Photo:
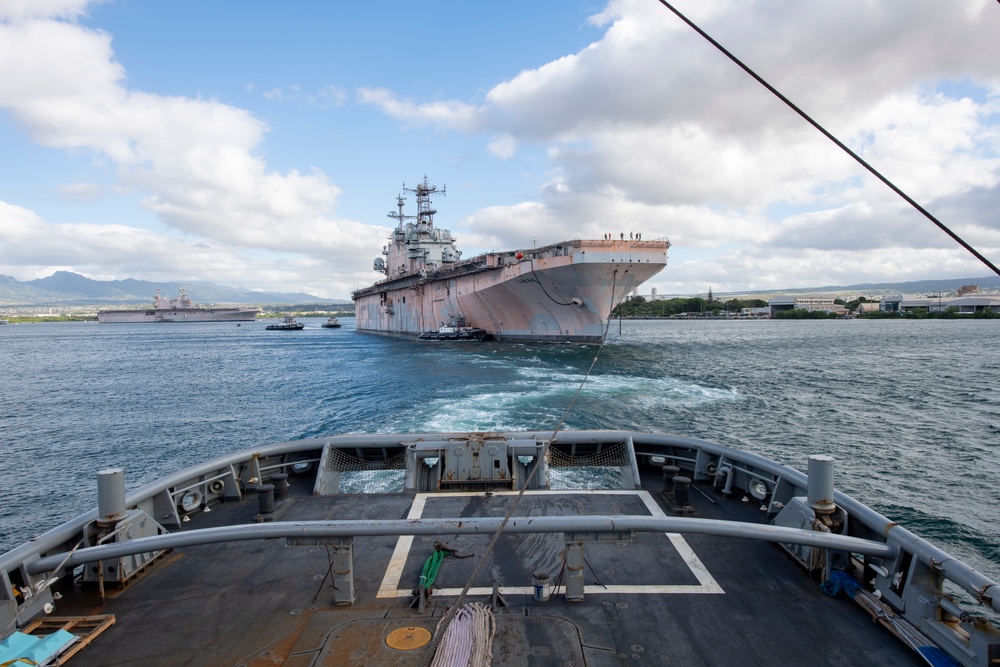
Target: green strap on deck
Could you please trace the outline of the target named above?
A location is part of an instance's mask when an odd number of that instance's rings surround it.
[[[441,564],[445,556],[445,551],[436,549],[431,556],[427,558],[423,566],[420,578],[420,585],[426,588],[430,588],[434,583]]]

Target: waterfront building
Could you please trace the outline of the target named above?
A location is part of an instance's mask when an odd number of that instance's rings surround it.
[[[799,295],[797,296],[782,296],[773,298],[768,301],[770,314],[780,311],[796,309],[811,311],[836,312],[842,310],[842,307],[834,303],[834,297],[830,295]]]
[[[853,312],[856,315],[862,315],[867,313],[881,310],[881,303],[877,301],[860,302]]]
[[[931,312],[943,312],[953,309],[960,314],[972,314],[978,311],[988,310],[1000,313],[1000,294],[976,294],[972,295],[947,298],[940,296],[913,296],[899,295],[884,297],[880,300],[880,309],[885,312],[893,312],[906,313],[921,309]]]

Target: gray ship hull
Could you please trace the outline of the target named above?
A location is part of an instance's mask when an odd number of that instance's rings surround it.
[[[236,322],[253,321],[261,309],[230,307],[206,307],[192,302],[185,289],[181,287],[179,296],[174,298],[162,298],[158,289],[153,301],[153,307],[148,309],[138,309],[99,311],[98,318],[99,323],[162,323],[185,322]]]
[[[191,309],[161,310],[160,309],[136,310],[102,311],[98,313],[98,322],[103,323],[154,323],[193,322],[253,322],[260,310],[254,309],[243,309],[233,308],[211,309],[193,308]]]
[[[668,241],[576,240],[530,250],[484,255],[424,274],[416,273],[384,281],[355,293],[357,330],[411,336],[435,330],[462,316],[470,327],[481,328],[498,340],[541,341],[589,343],[600,342],[610,313],[631,292],[666,266]]]

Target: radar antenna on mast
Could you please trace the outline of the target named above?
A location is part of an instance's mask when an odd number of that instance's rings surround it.
[[[404,219],[412,219],[417,216],[404,215],[403,211],[405,200],[401,195],[397,195],[397,202],[398,212],[390,211],[386,216],[398,220],[398,226],[401,230]],[[405,190],[405,183],[404,188]]]
[[[428,182],[426,174],[422,183],[418,184],[416,188],[408,188],[403,184],[404,191],[413,192],[416,196],[418,211],[416,217],[419,223],[426,223],[430,226],[433,226],[433,216],[438,212],[431,208],[430,194],[439,192],[436,186],[431,186]],[[440,191],[440,195],[446,195],[446,185]]]

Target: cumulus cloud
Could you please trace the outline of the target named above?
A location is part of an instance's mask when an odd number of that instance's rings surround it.
[[[487,150],[494,155],[502,159],[507,159],[513,156],[516,150],[516,142],[514,138],[508,134],[502,134],[493,138],[487,146]]]
[[[103,193],[103,189],[100,184],[89,182],[75,182],[61,185],[58,188],[61,195],[68,199],[82,201],[92,201],[98,199]]]
[[[444,101],[424,103],[417,103],[411,100],[400,98],[390,90],[382,88],[361,88],[358,92],[358,100],[362,103],[377,107],[385,114],[414,126],[433,124],[441,124],[461,130],[473,129],[476,111],[475,107],[456,101]]]
[[[913,275],[918,266],[928,271],[960,265],[975,273],[983,269],[954,243],[657,3],[616,0],[591,20],[607,30],[602,39],[575,53],[523,72],[489,90],[473,119],[466,118],[455,129],[502,133],[522,145],[533,142],[548,145],[551,164],[570,192],[599,194],[579,197],[586,209],[570,219],[587,229],[600,231],[595,218],[651,227],[675,240],[674,256],[684,257],[688,249],[737,245],[741,248],[696,264],[703,271],[711,261],[744,269],[745,285],[760,283],[761,257],[744,264],[738,258],[764,252],[781,253],[803,253],[865,276]],[[755,11],[760,4],[683,3],[690,16],[837,134],[858,153],[926,206],[946,205],[977,192],[995,192],[1000,174],[997,117],[1000,51],[998,13],[981,0],[942,4],[927,0],[874,5],[857,0],[818,12],[810,4],[784,0]],[[995,254],[1000,220],[985,207],[967,209],[952,225]],[[563,197],[542,189],[532,211],[545,232],[558,234],[559,211],[566,206]],[[468,219],[469,226],[499,227],[503,209]],[[840,276],[791,271],[775,273],[810,284]],[[885,256],[903,256],[921,248],[910,265],[884,261]],[[520,219],[522,207],[510,207],[511,218]],[[937,253],[941,263],[918,260]]]
[[[336,84],[310,90],[298,85],[272,87],[254,96],[268,101],[263,110],[301,106],[333,112],[352,105],[376,110],[399,125],[402,135],[470,136],[478,148],[449,158],[458,170],[477,160],[531,174],[525,195],[505,205],[479,205],[453,227],[467,256],[478,251],[635,231],[647,238],[670,238],[672,265],[655,280],[666,289],[715,283],[716,290],[811,285],[982,271],[961,249],[658,3],[645,0],[612,0],[589,19],[602,33],[592,43],[501,79],[486,89],[418,99],[377,80],[349,92]],[[338,217],[342,192],[323,169],[305,165],[277,170],[267,164],[264,144],[270,130],[264,116],[216,99],[157,94],[130,87],[109,34],[82,26],[79,19],[91,4],[83,0],[0,0],[0,106],[37,144],[92,155],[114,183],[83,177],[58,187],[64,198],[96,197],[112,188],[132,190],[159,229],[111,228],[109,245],[119,251],[150,244],[186,266],[217,264],[220,274],[251,260],[268,279],[328,285],[316,293],[347,295],[346,272],[318,278],[330,262],[355,267],[384,243],[385,229]],[[887,0],[881,3],[851,0],[823,7],[797,0],[677,0],[684,12],[917,200],[944,218],[989,256],[1000,254],[1000,44],[1000,12],[988,0]],[[45,221],[28,211],[0,201],[0,248],[10,248],[32,234],[56,236],[98,257],[92,233],[103,226]],[[51,266],[69,258],[54,240]]]
[[[12,21],[40,18],[56,18],[73,19],[84,13],[88,6],[95,4],[92,0],[1,0],[0,5],[0,19]]]
[[[856,251],[807,249],[785,257],[755,249],[729,250],[713,258],[675,261],[662,273],[658,282],[660,294],[705,293],[710,286],[715,293],[755,291],[779,291],[790,286],[811,286],[820,287],[885,282],[885,276],[892,276],[891,281],[912,281],[925,279],[929,275],[940,278],[969,278],[969,263],[960,248],[947,250],[886,247]]]
[[[292,169],[282,173],[268,169],[259,151],[268,126],[250,112],[216,100],[152,94],[128,88],[123,66],[116,60],[109,34],[70,21],[86,9],[86,1],[0,4],[0,15],[12,20],[0,24],[0,105],[35,142],[53,148],[92,152],[96,160],[109,162],[120,187],[150,193],[141,203],[174,233],[151,236],[150,232],[94,225],[45,225],[45,242],[35,244],[46,249],[53,258],[38,265],[62,265],[60,245],[76,248],[78,270],[86,269],[89,250],[106,258],[141,250],[147,272],[155,259],[151,249],[160,247],[165,256],[190,260],[173,264],[177,268],[205,266],[210,256],[217,273],[227,264],[247,266],[240,253],[257,248],[337,261],[378,246],[384,230],[335,217],[336,202],[340,192],[318,168],[305,173]],[[340,104],[346,94],[332,85],[310,95],[296,90],[295,95],[317,106]],[[76,182],[57,186],[64,196],[80,199],[95,198],[102,190],[97,184]],[[0,236],[9,245],[11,228],[4,228]],[[100,244],[88,243],[103,229]],[[127,262],[118,267],[125,274]]]
[[[38,215],[27,209],[0,201],[0,247],[5,253],[14,250],[16,244],[32,239],[36,234],[44,228],[44,223]]]

